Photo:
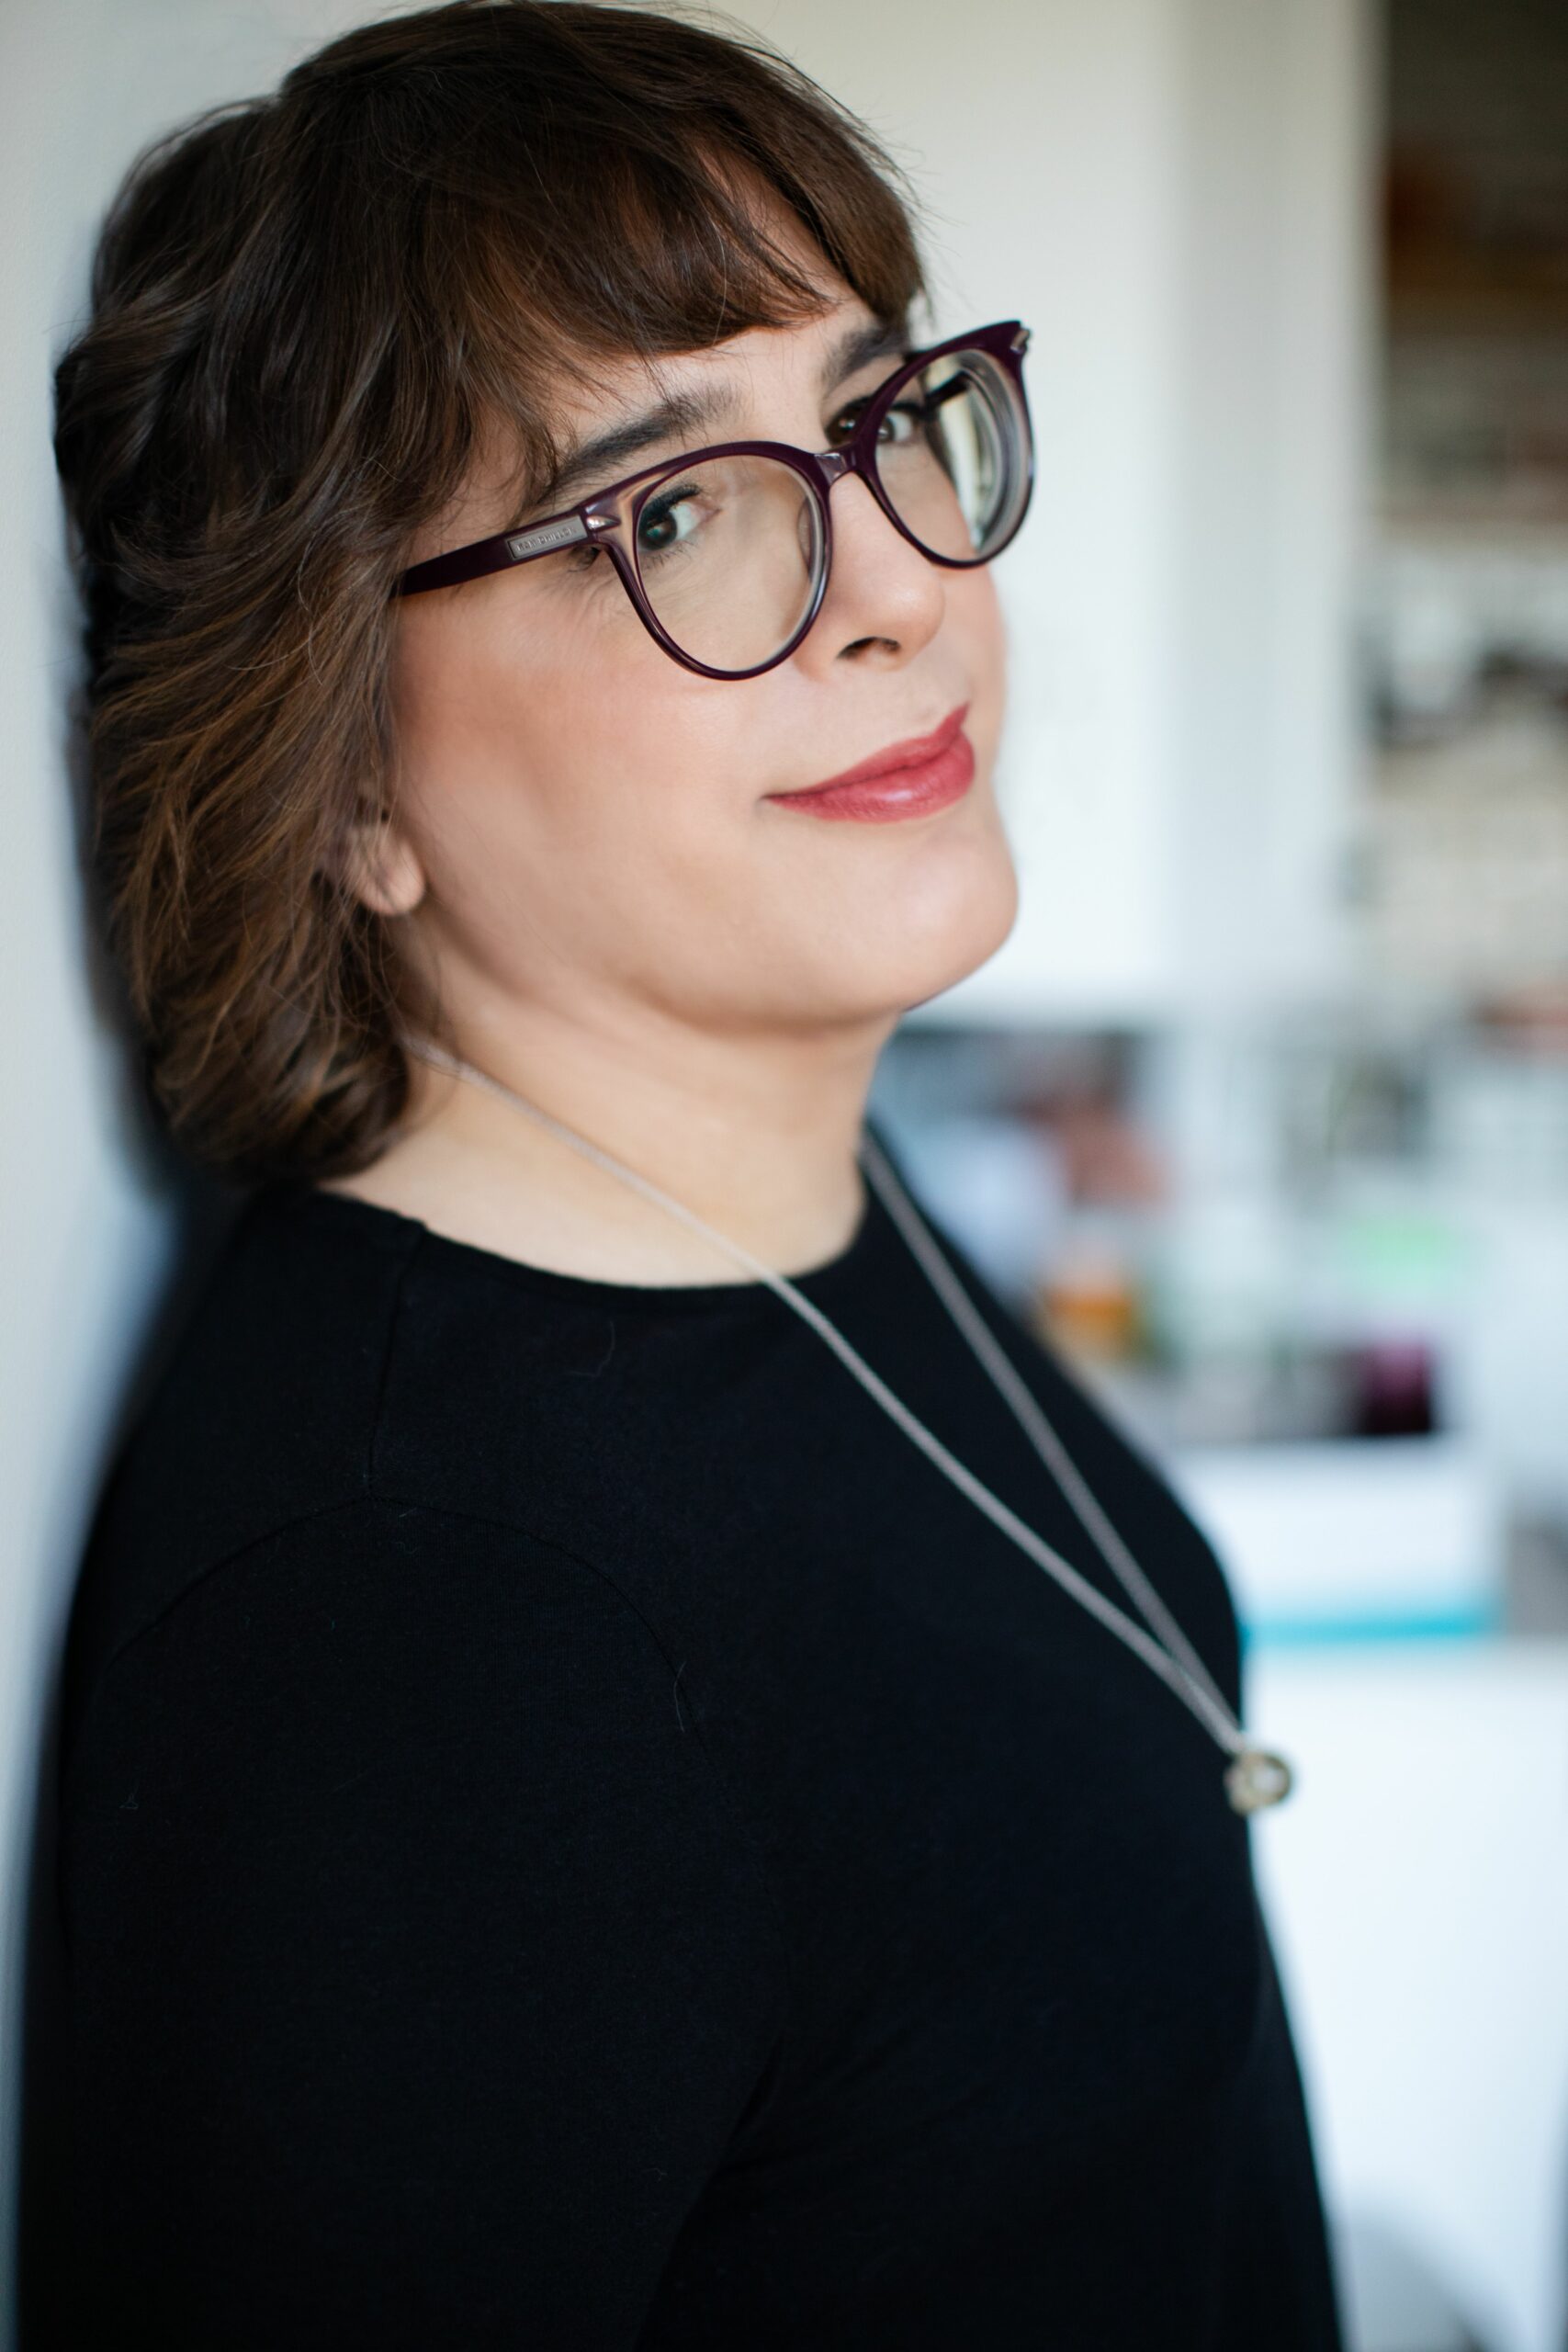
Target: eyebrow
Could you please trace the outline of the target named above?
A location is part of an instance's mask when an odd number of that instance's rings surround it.
[[[564,457],[529,508],[530,514],[546,514],[615,474],[623,462],[671,437],[693,435],[711,426],[733,410],[737,395],[732,384],[670,394],[653,406],[576,445]],[[874,360],[905,356],[907,337],[899,322],[879,319],[858,323],[845,332],[826,355],[818,379],[822,395]]]

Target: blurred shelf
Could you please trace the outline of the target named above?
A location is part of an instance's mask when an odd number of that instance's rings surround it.
[[[1545,336],[1568,341],[1568,253],[1556,247],[1539,251],[1456,247],[1451,250],[1398,254],[1392,257],[1385,280],[1384,320],[1390,334],[1440,333]]]

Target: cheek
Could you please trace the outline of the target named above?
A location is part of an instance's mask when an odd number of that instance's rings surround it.
[[[494,880],[604,906],[651,870],[711,860],[724,808],[739,811],[755,752],[742,695],[682,669],[660,650],[631,612],[604,611],[604,590],[568,604],[565,596],[505,597],[494,582],[481,610],[411,616],[393,659],[392,709],[407,809],[443,896],[484,896]]]

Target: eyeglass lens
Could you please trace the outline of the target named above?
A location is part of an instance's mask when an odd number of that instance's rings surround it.
[[[818,506],[803,476],[775,458],[729,455],[673,470],[653,485],[637,519],[633,546],[643,590],[660,625],[683,652],[713,670],[744,672],[764,663],[792,640],[811,606],[825,554]],[[877,476],[893,509],[918,542],[931,554],[966,563],[985,560],[1012,535],[1027,491],[1026,427],[1017,390],[1002,366],[987,352],[962,350],[942,355],[906,385],[881,424],[875,456]]]

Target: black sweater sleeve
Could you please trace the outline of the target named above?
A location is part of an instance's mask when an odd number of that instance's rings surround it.
[[[505,1525],[367,1498],[299,1520],[209,1570],[99,1675],[65,1768],[62,1904],[74,1999],[74,2192],[85,2226],[72,2346],[155,2341],[164,2352],[281,2346],[517,2346],[519,2340],[604,2352],[634,2343],[676,2235],[739,2121],[764,2095],[786,2016],[787,1978],[774,1910],[679,1690],[679,1669],[622,1594],[590,1565]]]

